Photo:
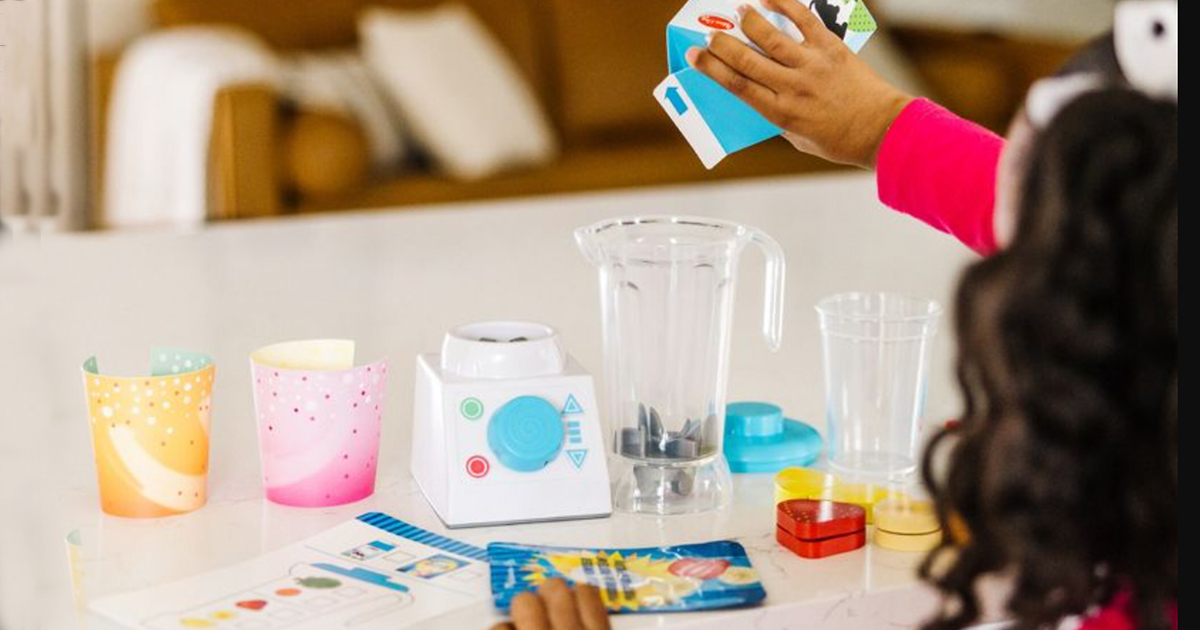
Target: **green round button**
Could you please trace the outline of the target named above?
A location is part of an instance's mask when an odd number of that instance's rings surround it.
[[[469,420],[477,420],[483,417],[485,409],[483,404],[478,398],[468,398],[463,400],[460,406],[460,411],[463,417]]]

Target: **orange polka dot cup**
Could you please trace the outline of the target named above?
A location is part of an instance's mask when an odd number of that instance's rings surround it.
[[[134,518],[152,518],[186,513],[205,505],[209,455],[209,433],[212,389],[215,371],[211,356],[171,348],[152,351],[150,376],[122,377],[101,374],[95,357],[89,358],[83,365],[89,422],[92,433],[102,511],[111,515]]]
[[[377,469],[387,368],[385,361],[354,366],[355,342],[342,340],[312,340],[287,342],[261,348],[251,355],[252,378],[265,492],[269,501],[289,506],[318,507],[340,505],[364,499],[374,493]]]

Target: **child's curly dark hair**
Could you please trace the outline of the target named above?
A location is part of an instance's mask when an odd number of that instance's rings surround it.
[[[1112,88],[1084,95],[1063,109],[1028,150],[1018,206],[1021,217],[1013,243],[1005,251],[970,268],[957,297],[958,377],[967,402],[961,425],[938,435],[927,452],[923,472],[947,532],[955,532],[925,560],[921,574],[947,596],[942,610],[925,630],[959,630],[980,618],[976,581],[991,573],[1013,578],[1007,608],[1018,629],[1045,629],[1111,601],[1119,591],[1131,595],[1140,630],[1167,629],[1167,609],[1178,597],[1178,107],[1116,84]]]

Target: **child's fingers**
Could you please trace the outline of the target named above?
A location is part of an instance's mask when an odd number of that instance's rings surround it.
[[[742,30],[750,40],[758,46],[771,58],[789,67],[796,68],[802,65],[805,51],[801,44],[779,30],[757,11],[744,4],[740,11],[742,16],[741,23]]]
[[[763,6],[772,11],[782,14],[794,23],[803,35],[807,44],[822,45],[828,42],[830,38],[837,39],[826,27],[819,17],[803,4],[797,0],[762,0]]]
[[[688,54],[689,62],[697,69],[764,115],[769,111],[773,111],[776,98],[775,92],[737,72],[707,49],[692,48]]]
[[[511,606],[511,616],[513,625],[520,630],[551,630],[546,609],[542,600],[536,593],[526,591],[519,594],[513,598]]]
[[[551,626],[555,630],[584,630],[575,599],[570,587],[561,579],[555,578],[548,581],[539,588],[538,592],[545,604]]]
[[[770,87],[785,85],[790,79],[791,74],[788,68],[756,51],[738,39],[723,33],[718,33],[710,39],[708,50],[736,72],[755,83]]]
[[[586,630],[611,630],[607,610],[596,587],[591,585],[577,585],[575,591],[575,598],[582,621]]]

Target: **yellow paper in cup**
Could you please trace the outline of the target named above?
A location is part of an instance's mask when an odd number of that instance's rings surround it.
[[[281,369],[296,370],[325,371],[348,370],[354,368],[355,350],[355,341],[334,339],[320,339],[283,342],[261,348],[253,352],[251,356],[252,363]]]
[[[873,523],[873,508],[876,503],[890,497],[903,497],[902,493],[890,489],[882,485],[862,483],[848,483],[829,473],[809,468],[792,467],[781,471],[776,476],[775,504],[795,499],[803,499],[829,501],[858,505],[864,508],[868,523]]]
[[[141,518],[160,517],[184,513],[197,509],[205,503],[209,453],[209,428],[212,388],[215,370],[212,360],[206,355],[182,350],[159,349],[152,352],[150,376],[120,377],[101,374],[95,356],[83,364],[89,421],[92,433],[102,511],[115,516]]]

